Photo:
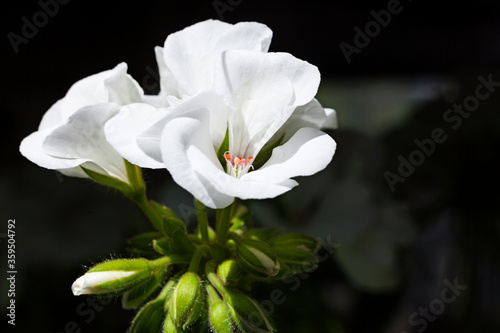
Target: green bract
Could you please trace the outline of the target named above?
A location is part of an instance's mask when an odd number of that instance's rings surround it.
[[[158,270],[148,279],[134,287],[133,289],[126,292],[122,297],[122,307],[125,309],[129,309],[136,308],[143,304],[154,292],[158,290],[164,281],[166,273],[164,270]]]

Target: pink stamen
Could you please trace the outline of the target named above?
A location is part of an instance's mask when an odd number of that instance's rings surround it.
[[[250,164],[254,157],[251,156],[246,159],[238,156],[235,156],[233,160],[232,160],[230,155],[227,151],[223,156],[227,163],[227,168],[226,172],[236,177],[238,177],[245,173],[251,168],[253,168],[254,167]]]

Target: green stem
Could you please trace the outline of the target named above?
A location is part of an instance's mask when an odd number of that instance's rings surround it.
[[[219,295],[212,285],[208,283],[207,283],[205,287],[208,295],[210,304],[212,304],[217,301],[221,301],[221,299]]]
[[[209,242],[208,227],[208,221],[205,206],[201,202],[196,199],[195,202],[197,211],[198,219],[198,225],[202,238],[205,242]]]
[[[133,191],[129,196],[142,210],[156,229],[159,231],[163,231],[162,228],[162,223],[161,216],[154,210],[149,201],[146,194],[146,187],[142,176],[142,172],[141,168],[136,165],[131,164],[131,163],[124,159],[125,166],[127,171],[127,175],[131,186]]]
[[[163,232],[161,216],[154,210],[146,196],[145,190],[144,192],[140,193],[136,193],[136,194],[133,199],[136,203],[142,210],[156,229],[161,232]]]
[[[212,260],[205,265],[205,272],[208,279],[213,286],[224,296],[226,295],[226,289],[224,285],[222,283],[217,276],[215,272],[215,264]]]
[[[145,184],[142,175],[142,171],[140,167],[136,165],[132,164],[125,159],[124,160],[128,178],[131,185],[136,191],[140,192],[145,191]]]
[[[149,263],[152,269],[156,269],[173,264],[181,264],[179,263],[185,264],[189,263],[191,259],[189,255],[168,255],[170,256],[165,256],[158,259],[154,260]]]
[[[221,209],[217,211],[216,232],[217,241],[222,244],[224,245],[226,243],[227,239],[227,234],[229,230],[230,226],[230,222],[232,210],[235,205],[234,203],[229,206],[225,208]]]
[[[191,259],[190,265],[188,271],[190,272],[197,273],[201,259],[204,255],[206,250],[208,249],[207,245],[203,244],[199,246],[198,246],[195,251]]]

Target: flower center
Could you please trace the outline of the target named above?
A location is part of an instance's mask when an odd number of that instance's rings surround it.
[[[245,159],[238,156],[236,156],[232,160],[230,155],[227,151],[223,156],[227,163],[226,172],[227,173],[237,178],[238,178],[247,173],[250,168],[253,168],[251,162],[254,158],[251,156]]]

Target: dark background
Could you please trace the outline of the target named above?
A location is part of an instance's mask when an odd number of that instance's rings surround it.
[[[254,202],[256,224],[273,224],[267,217],[277,212],[292,230],[302,230],[318,236],[333,235],[340,245],[339,254],[321,263],[320,268],[293,291],[286,285],[273,286],[284,291],[287,300],[273,310],[280,332],[423,332],[497,332],[500,328],[496,315],[500,309],[499,221],[499,122],[500,92],[494,91],[455,131],[442,121],[444,111],[474,94],[480,76],[497,80],[500,61],[500,3],[492,0],[442,3],[418,1],[401,1],[402,10],[347,63],[339,44],[345,42],[354,45],[355,27],[362,29],[373,19],[371,12],[386,9],[389,1],[272,2],[243,0],[219,17],[212,1],[90,1],[72,0],[62,5],[16,53],[8,38],[9,32],[22,36],[23,16],[30,22],[42,6],[36,1],[11,1],[2,5],[1,98],[2,103],[0,185],[1,225],[1,263],[6,262],[7,220],[16,219],[16,327],[8,326],[8,332],[68,332],[125,332],[134,312],[122,310],[118,301],[92,306],[87,298],[72,296],[70,284],[85,271],[84,267],[108,258],[126,256],[125,239],[150,228],[139,210],[118,194],[87,181],[64,177],[53,171],[41,169],[21,156],[17,149],[21,140],[36,129],[44,113],[79,79],[126,62],[133,77],[150,93],[156,93],[154,46],[162,45],[168,34],[210,17],[228,22],[257,21],[268,25],[274,33],[270,51],[288,52],[319,67],[323,78],[318,98],[324,105],[338,110],[339,130],[329,132],[338,143],[338,150],[330,167],[287,195],[267,203]],[[408,157],[416,148],[414,140],[428,138],[434,128],[444,128],[448,138],[392,193],[384,177],[385,171],[397,172],[399,156]],[[172,182],[166,172],[145,171],[151,197],[185,213],[192,200]],[[408,319],[422,307],[428,307],[454,279],[468,287],[434,319],[412,326]],[[7,303],[6,264],[1,266],[0,277],[2,315]],[[376,276],[386,259],[391,262],[391,277]],[[319,207],[328,206],[334,211],[316,224]],[[319,198],[316,205],[293,196]],[[351,232],[357,235],[344,242],[340,235]],[[289,205],[297,200],[303,204],[298,208]],[[367,247],[366,239],[379,239]],[[260,298],[265,300],[267,289],[262,290]]]

